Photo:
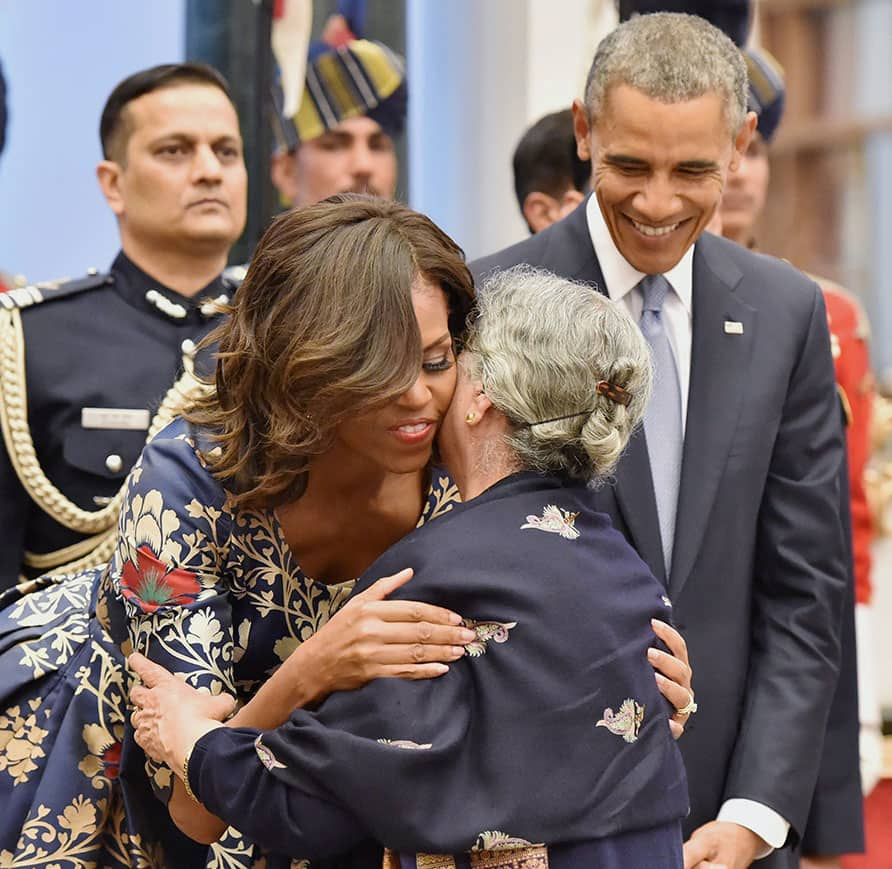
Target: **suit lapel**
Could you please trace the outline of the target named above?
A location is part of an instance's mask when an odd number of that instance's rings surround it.
[[[695,249],[693,277],[691,372],[672,565],[669,587],[671,596],[679,595],[694,565],[702,543],[740,413],[743,392],[741,384],[749,367],[757,324],[756,311],[739,299],[732,291],[743,275],[731,261],[716,251],[709,236],[703,236]]]

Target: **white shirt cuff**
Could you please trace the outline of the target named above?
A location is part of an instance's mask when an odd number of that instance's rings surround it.
[[[719,811],[717,820],[735,823],[750,830],[763,839],[766,844],[764,851],[757,854],[756,859],[764,858],[774,850],[783,846],[787,838],[790,825],[780,814],[762,803],[750,799],[735,798],[726,800]]]

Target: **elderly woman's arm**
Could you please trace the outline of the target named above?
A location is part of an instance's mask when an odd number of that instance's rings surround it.
[[[271,729],[283,724],[294,710],[316,703],[333,691],[354,689],[376,678],[388,676],[409,679],[430,679],[448,672],[448,665],[441,662],[457,659],[464,654],[463,644],[473,641],[475,634],[461,626],[458,614],[431,604],[408,601],[386,601],[385,597],[411,579],[411,569],[391,576],[382,578],[343,607],[318,633],[301,644],[246,705],[227,721],[227,726]],[[168,810],[180,830],[197,841],[208,843],[216,841],[228,826],[187,795],[180,776],[174,782]],[[222,720],[235,706],[227,694],[214,699],[194,691],[179,680],[174,680],[178,706],[192,711],[196,720]],[[136,674],[154,673],[154,679],[167,672],[161,667],[150,670],[151,662],[137,655],[133,660],[142,662]],[[134,689],[135,697],[141,696],[139,687]]]
[[[282,853],[299,853],[318,856],[346,850],[366,836],[356,819],[343,808],[311,796],[266,774],[265,768],[259,764],[255,742],[262,730],[226,727],[215,717],[224,717],[234,705],[227,697],[207,698],[140,654],[133,654],[127,662],[144,683],[131,689],[131,698],[141,708],[133,714],[136,742],[157,762],[166,764],[177,775],[174,794],[169,806],[173,819],[188,835],[201,841],[213,842],[227,826],[218,816],[238,818],[241,832]],[[190,779],[199,795],[212,798],[208,808],[187,792],[186,783],[190,768]],[[213,755],[206,754],[209,746],[213,748]],[[215,761],[225,756],[225,764]]]

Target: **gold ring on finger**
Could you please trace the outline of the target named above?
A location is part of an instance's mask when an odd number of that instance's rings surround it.
[[[693,695],[689,691],[690,701],[683,707],[676,709],[676,713],[680,715],[691,715],[697,712],[698,709],[698,705],[695,701]]]

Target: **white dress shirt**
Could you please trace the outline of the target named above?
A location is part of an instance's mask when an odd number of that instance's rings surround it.
[[[694,250],[692,246],[673,269],[663,274],[674,291],[666,295],[661,315],[676,363],[682,405],[681,409],[682,433],[685,429],[690,373],[692,322],[692,267]],[[635,287],[646,275],[633,267],[616,248],[601,212],[596,196],[592,194],[587,203],[587,221],[594,248],[604,279],[608,296],[613,301],[623,303],[637,324],[640,320],[643,304],[642,293]]]
[[[685,431],[690,375],[692,335],[692,291],[694,246],[691,246],[677,264],[663,275],[675,291],[666,295],[662,310],[662,317],[677,366],[682,407],[682,431]],[[591,195],[586,208],[588,228],[610,299],[625,306],[637,323],[640,319],[643,305],[642,292],[635,287],[645,275],[633,267],[623,256],[614,243],[600,209],[596,195]],[[726,800],[719,811],[718,820],[736,823],[754,832],[766,842],[768,847],[758,857],[764,857],[783,845],[787,837],[790,824],[778,813],[762,803],[747,799],[735,798]]]

